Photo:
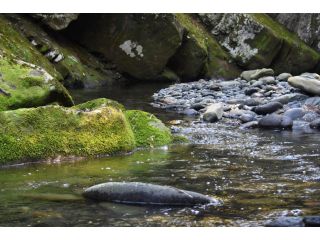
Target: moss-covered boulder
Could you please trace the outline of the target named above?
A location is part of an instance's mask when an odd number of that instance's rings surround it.
[[[240,14],[199,14],[198,16],[211,32],[222,46],[229,52],[238,65],[246,69],[253,69],[265,67],[272,67],[277,73],[284,72],[290,72],[294,73],[308,71],[312,70],[320,60],[320,55],[308,46],[295,35],[273,20],[267,14]]]
[[[69,106],[73,105],[72,99],[64,87],[58,82],[47,72],[43,69],[35,65],[22,61],[23,60],[10,59],[0,56],[0,111],[11,109],[15,109],[23,107],[29,107],[40,106],[55,102],[61,105]]]
[[[239,75],[239,70],[235,64],[232,64],[232,59],[218,43],[215,39],[196,18],[189,14],[175,14],[177,21],[181,24],[185,31],[185,32],[182,44],[174,56],[170,59],[169,66],[172,69],[180,76],[182,80],[195,80],[201,77],[209,78],[216,77],[220,77],[228,79],[234,78]]]
[[[159,75],[164,69],[169,59],[180,45],[182,38],[182,29],[177,22],[172,14],[81,14],[76,22],[71,23],[67,29],[69,36],[85,46],[92,51],[102,54],[109,60],[115,63],[119,69],[121,71],[139,79],[153,79]]]
[[[102,98],[97,100],[69,108],[58,106],[48,106],[0,112],[0,121],[1,125],[0,134],[0,163],[8,163],[16,161],[37,160],[46,159],[52,157],[76,155],[74,156],[82,156],[104,154],[109,154],[120,151],[131,151],[135,146],[135,140],[130,125],[122,111],[114,102]]]
[[[59,33],[49,34],[40,26],[26,17],[16,14],[6,14],[6,18],[14,25],[21,35],[25,36],[30,42],[33,45],[34,49],[48,59],[52,65],[62,76],[61,82],[68,88],[91,88],[103,85],[110,85],[120,78],[122,78],[120,74],[112,70],[113,66],[104,63],[75,43],[68,40]]]
[[[131,126],[136,140],[137,146],[143,147],[148,146],[152,147],[166,145],[172,142],[172,136],[170,130],[158,119],[152,114],[143,111],[135,110],[129,110],[125,112],[125,113]]]
[[[137,146],[157,146],[167,144],[171,142],[171,135],[169,130],[154,116],[148,113],[140,111],[126,111],[122,105],[112,100],[102,98],[94,100],[68,108],[56,105],[51,105],[35,108],[25,108],[9,111],[0,112],[0,164],[8,164],[18,162],[43,160],[56,158],[93,156],[111,154],[121,152],[127,152],[132,150]]]

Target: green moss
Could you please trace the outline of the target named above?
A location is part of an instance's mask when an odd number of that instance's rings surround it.
[[[189,72],[191,68],[194,73],[188,74],[194,78],[195,74],[199,75],[199,77],[204,77],[209,78],[214,77],[233,78],[239,75],[240,71],[232,62],[231,57],[224,50],[219,44],[213,36],[206,30],[204,26],[195,19],[192,15],[188,14],[175,14],[178,21],[186,30],[188,34],[189,39],[186,40],[185,48],[182,52],[182,56],[180,56],[181,66],[187,66],[179,72]],[[190,64],[185,64],[189,62],[187,61],[191,61]],[[193,68],[196,66],[196,69]]]
[[[281,47],[278,48],[276,57],[272,63],[271,67],[278,73],[283,72],[290,72],[293,74],[297,74],[306,71],[311,71],[317,65],[320,60],[320,54],[306,44],[293,33],[289,31],[283,26],[272,19],[272,18],[265,14],[251,14],[250,16],[256,21],[264,26],[265,28],[264,32],[268,31],[269,35],[273,36],[273,38],[280,39],[277,41],[281,41]],[[268,41],[260,36],[264,34],[259,34],[255,40],[258,43],[257,48],[261,51],[260,49],[266,48],[266,51],[272,51],[265,46]]]
[[[9,58],[16,58],[39,66],[45,69],[51,75],[58,80],[62,79],[61,75],[58,73],[48,60],[31,45],[28,39],[24,37],[6,17],[0,14],[0,52],[5,56]]]
[[[17,62],[17,61],[2,57],[0,57],[0,71],[1,75],[0,80],[0,111],[8,109],[14,109],[22,107],[29,107],[45,105],[46,103],[57,102],[63,105],[69,106],[73,104],[72,100],[70,96],[61,84],[57,83],[54,79],[48,79],[45,72],[33,68],[29,65]]]
[[[79,104],[73,107],[75,109],[83,111],[91,111],[104,106],[110,106],[120,110],[125,111],[125,109],[123,105],[113,100],[108,99],[104,98],[99,98],[80,104]]]
[[[173,135],[173,143],[179,144],[184,143],[188,143],[190,142],[188,138],[184,136],[180,135]]]
[[[129,110],[124,113],[130,123],[136,140],[137,146],[148,146],[153,147],[157,146],[166,145],[172,142],[172,136],[170,130],[158,119],[153,115],[149,113],[137,110]]]
[[[120,108],[115,107],[115,104],[108,105],[109,100],[98,99],[88,103],[86,106],[93,109],[90,111],[81,111],[85,104],[69,108],[58,106],[49,106],[0,112],[0,164],[24,161],[45,159],[60,156],[86,156],[102,154],[110,154],[121,151],[131,151],[135,146],[135,139],[129,123],[127,119]],[[101,102],[103,102],[102,106],[98,107]]]

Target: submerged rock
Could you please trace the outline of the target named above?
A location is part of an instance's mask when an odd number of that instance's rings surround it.
[[[163,205],[172,205],[189,206],[201,204],[219,204],[218,200],[204,195],[199,193],[183,190],[168,186],[163,186],[152,184],[147,183],[131,182],[109,182],[96,185],[89,188],[84,191],[83,196],[87,198],[99,201],[107,201],[131,204],[140,204]]]

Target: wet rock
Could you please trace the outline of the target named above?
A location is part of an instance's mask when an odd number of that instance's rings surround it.
[[[261,68],[263,69],[259,69],[253,70],[243,71],[240,76],[241,76],[241,78],[246,80],[249,81],[254,79],[258,79],[262,77],[268,76],[272,76],[274,75],[274,71],[271,69]]]
[[[64,29],[73,21],[77,19],[79,14],[77,13],[53,13],[55,14],[49,13],[34,13],[30,15],[35,18],[40,20],[42,22],[47,25],[54,30],[60,30]]]
[[[281,103],[277,102],[269,102],[271,103],[266,103],[266,104],[255,107],[254,107],[253,111],[258,114],[261,115],[263,115],[275,112],[276,111],[279,109],[280,109],[284,106]]]
[[[271,114],[269,115],[268,115],[259,120],[258,123],[259,127],[266,128],[274,128],[281,127],[282,117],[281,115],[277,114]]]
[[[203,120],[207,122],[215,122],[221,119],[223,115],[223,104],[219,103],[215,103],[210,105],[209,105],[206,111],[203,116]]]
[[[241,103],[248,106],[256,106],[261,104],[262,102],[262,100],[260,99],[255,98],[252,98],[245,100]]]
[[[241,115],[239,119],[244,123],[251,122],[251,121],[255,121],[256,119],[254,115],[247,113],[245,113]]]
[[[193,109],[197,111],[199,111],[199,110],[204,108],[207,106],[205,104],[201,103],[197,103],[195,104],[194,104],[190,107]]]
[[[272,76],[265,76],[267,77],[262,77],[257,80],[260,81],[264,84],[276,84],[276,81],[274,77]]]
[[[183,190],[168,186],[163,186],[152,184],[147,183],[131,182],[109,182],[96,185],[89,188],[84,191],[83,196],[87,198],[99,201],[107,201],[123,203],[130,204],[140,204],[163,205],[184,205],[213,204],[218,204],[219,202],[215,199],[204,195],[199,193]]]
[[[312,98],[308,98],[305,102],[305,105],[318,107],[319,105],[320,107],[320,97],[310,97]]]
[[[320,129],[320,118],[314,120],[309,124],[310,128],[315,129]]]
[[[199,115],[199,112],[193,109],[187,109],[183,111],[182,114],[186,115],[191,116]]]
[[[294,108],[287,110],[283,115],[283,116],[291,118],[293,120],[295,120],[301,118],[305,115],[306,112],[301,108]]]
[[[267,115],[258,121],[258,126],[262,128],[289,128],[292,126],[293,122],[290,118],[281,116],[281,115],[273,113],[274,114],[271,114]]]
[[[279,218],[274,220],[267,224],[265,225],[268,227],[304,227],[305,225],[303,221],[303,218],[299,217],[281,217]]]
[[[306,77],[307,76],[293,76],[295,77],[291,77],[288,79],[288,83],[292,86],[297,88],[307,93],[314,95],[320,95],[320,83],[319,79]]]
[[[253,94],[254,93],[258,92],[260,89],[256,87],[251,87],[253,88],[249,88],[245,89],[244,93],[246,93],[244,94],[249,96]]]
[[[296,101],[302,101],[308,98],[308,96],[303,94],[297,93],[288,93],[290,94],[286,94],[273,99],[273,101],[282,103],[283,104],[288,104],[289,102]]]
[[[303,218],[303,221],[306,227],[320,227],[320,216],[307,216]]]
[[[311,122],[315,120],[320,117],[319,114],[318,114],[314,112],[307,112],[303,117],[302,119],[307,122]]]
[[[283,73],[279,74],[276,78],[276,80],[281,81],[287,81],[289,77],[291,77],[293,76],[289,73]]]
[[[311,73],[305,72],[307,73],[302,73],[300,76],[307,78],[313,79],[317,79],[320,80],[320,75],[316,73]]]

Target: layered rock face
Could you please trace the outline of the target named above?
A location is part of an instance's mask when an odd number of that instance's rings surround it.
[[[320,14],[316,13],[311,14],[309,13],[276,13],[269,15],[275,19],[275,20],[283,25],[291,31],[295,33],[306,43],[318,51],[320,51]]]
[[[278,23],[265,14],[199,14],[198,16],[223,47],[227,50],[232,58],[236,61],[238,65],[246,69],[253,69],[265,67],[271,67],[278,73],[283,72],[300,73],[306,71],[311,71],[315,69],[320,59],[320,55],[308,46],[294,34],[290,32]]]

